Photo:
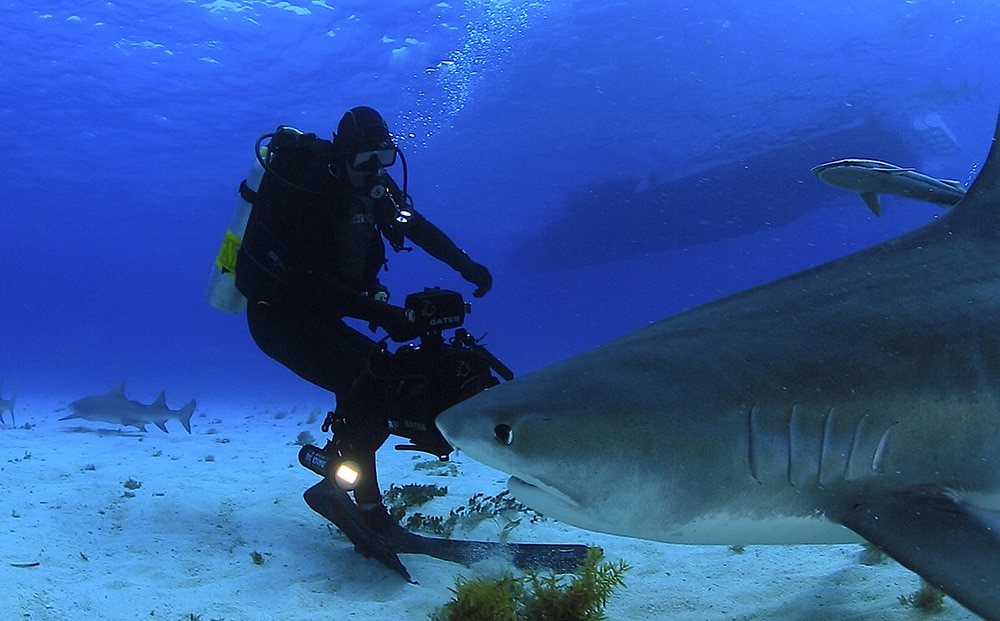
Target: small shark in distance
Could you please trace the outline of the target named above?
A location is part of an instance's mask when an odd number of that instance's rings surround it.
[[[188,404],[177,410],[167,408],[164,391],[160,393],[156,400],[150,404],[143,404],[125,397],[125,382],[122,381],[106,394],[84,397],[68,404],[72,413],[58,420],[80,419],[98,422],[103,422],[123,426],[131,426],[145,432],[147,424],[154,424],[165,432],[169,432],[164,423],[171,419],[179,420],[187,432],[191,433],[190,420],[196,406],[195,400],[191,400]]]
[[[0,384],[0,423],[6,424],[2,413],[7,412],[11,413],[12,422],[11,424],[16,426],[16,422],[14,416],[14,408],[16,397],[16,388],[9,399],[2,398],[3,391],[2,388],[2,384]]]
[[[817,166],[811,169],[812,173],[825,183],[834,187],[859,193],[863,201],[876,216],[882,215],[879,194],[890,194],[949,207],[958,203],[965,194],[965,190],[960,182],[953,180],[941,180],[918,172],[911,168],[903,168],[882,161],[862,159],[843,159]]]
[[[677,314],[592,350],[485,391],[441,413],[436,422],[448,442],[471,457],[512,475],[507,486],[516,498],[545,515],[586,529],[664,542],[698,544],[817,544],[867,540],[980,616],[1000,621],[1000,124],[988,158],[966,195],[948,213],[915,231],[839,259]]]

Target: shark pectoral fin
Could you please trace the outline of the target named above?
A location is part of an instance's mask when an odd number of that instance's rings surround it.
[[[881,216],[881,210],[880,199],[878,193],[872,192],[862,192],[860,195],[862,199],[875,216]]]
[[[1000,515],[963,504],[941,489],[892,494],[876,498],[864,498],[853,503],[840,515],[830,515],[833,519],[854,531],[972,611],[987,619],[1000,620]]]
[[[124,418],[119,422],[123,426],[129,426],[133,427],[142,432],[147,432],[146,425],[147,424],[145,421],[129,419],[130,418]]]

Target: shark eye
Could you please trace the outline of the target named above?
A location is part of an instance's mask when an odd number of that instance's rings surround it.
[[[509,425],[500,423],[494,428],[494,434],[498,442],[508,447],[513,441],[513,430]]]

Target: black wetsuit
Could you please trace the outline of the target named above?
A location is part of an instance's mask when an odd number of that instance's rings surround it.
[[[247,319],[252,338],[264,352],[305,379],[336,394],[339,414],[355,379],[361,375],[375,341],[344,323],[346,316],[382,324],[387,312],[400,310],[376,299],[375,295],[383,290],[377,275],[386,262],[384,238],[397,251],[403,248],[405,238],[459,271],[468,257],[438,228],[410,208],[404,219],[396,208],[406,204],[403,194],[388,174],[383,174],[370,187],[358,188],[349,183],[346,172],[338,166],[333,143],[310,135],[276,137],[270,144],[271,160],[256,194],[241,185],[241,191],[254,205],[236,264],[236,286],[248,298]],[[357,458],[374,473],[374,451],[387,439],[388,431],[382,420],[373,420],[373,412],[356,413],[355,432],[366,436]],[[377,487],[355,491],[357,502],[379,502]],[[373,199],[376,184],[392,195]]]

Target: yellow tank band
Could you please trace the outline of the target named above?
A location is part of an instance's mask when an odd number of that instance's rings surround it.
[[[238,251],[242,244],[242,240],[229,230],[227,230],[215,261],[216,267],[223,273],[235,273],[235,265]]]

